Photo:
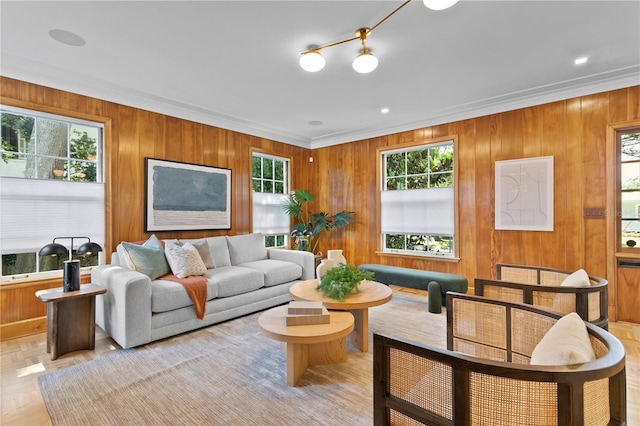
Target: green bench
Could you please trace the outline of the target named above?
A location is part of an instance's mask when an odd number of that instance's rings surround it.
[[[428,291],[428,310],[432,313],[441,313],[442,305],[446,306],[446,293],[449,291],[460,293],[466,293],[468,289],[468,282],[465,277],[458,275],[385,265],[377,264],[362,264],[358,268],[367,271],[374,272],[375,276],[375,281],[389,285],[391,284],[396,285],[424,290]]]

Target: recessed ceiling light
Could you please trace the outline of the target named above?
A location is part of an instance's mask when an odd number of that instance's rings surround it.
[[[77,34],[64,30],[57,29],[53,29],[48,32],[49,36],[55,40],[63,44],[77,47],[82,46],[86,44],[85,40]]]
[[[309,121],[308,124],[313,126],[322,125],[323,123],[322,121],[316,120],[312,120],[314,121]]]
[[[384,114],[390,113],[388,112],[390,111],[389,108],[385,107],[384,107],[381,109],[381,113]]]
[[[574,62],[575,65],[579,65],[584,64],[587,62],[588,58],[586,57],[580,57],[582,58],[577,58]]]

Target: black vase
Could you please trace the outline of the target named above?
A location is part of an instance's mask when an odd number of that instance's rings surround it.
[[[80,289],[80,260],[70,260],[64,262],[63,283],[63,292],[72,291],[76,291]]]

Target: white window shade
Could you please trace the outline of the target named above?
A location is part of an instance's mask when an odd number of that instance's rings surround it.
[[[5,254],[36,252],[57,237],[89,237],[92,241],[104,247],[105,235],[104,200],[104,183],[94,183],[0,177],[0,253]],[[70,241],[63,240],[59,242],[69,248]],[[85,242],[80,241],[78,246]]]
[[[253,232],[260,232],[266,235],[288,234],[290,227],[290,217],[283,211],[282,204],[288,195],[284,194],[261,193],[253,192]]]
[[[381,227],[382,233],[399,234],[454,235],[454,192],[453,188],[432,188],[428,189],[381,191]]]

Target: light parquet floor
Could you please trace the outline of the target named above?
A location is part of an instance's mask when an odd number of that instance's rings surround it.
[[[42,333],[0,342],[0,401],[1,405],[0,422],[1,426],[11,426],[16,425],[29,426],[52,425],[38,387],[37,376],[98,358],[107,354],[121,349],[111,338],[96,327],[96,343],[94,351],[78,351],[63,356],[52,362],[46,350],[46,335]],[[609,331],[621,340],[627,352],[626,364],[627,380],[627,419],[629,425],[640,425],[640,334],[640,326],[630,323],[618,322],[609,324]],[[444,321],[435,321],[429,327],[440,327],[431,334],[439,336],[446,334],[446,325]],[[413,293],[418,297],[427,294],[418,290],[392,286],[393,290]],[[427,342],[435,345],[442,346],[440,337],[439,341]],[[78,395],[78,403],[82,404],[82,396]]]

